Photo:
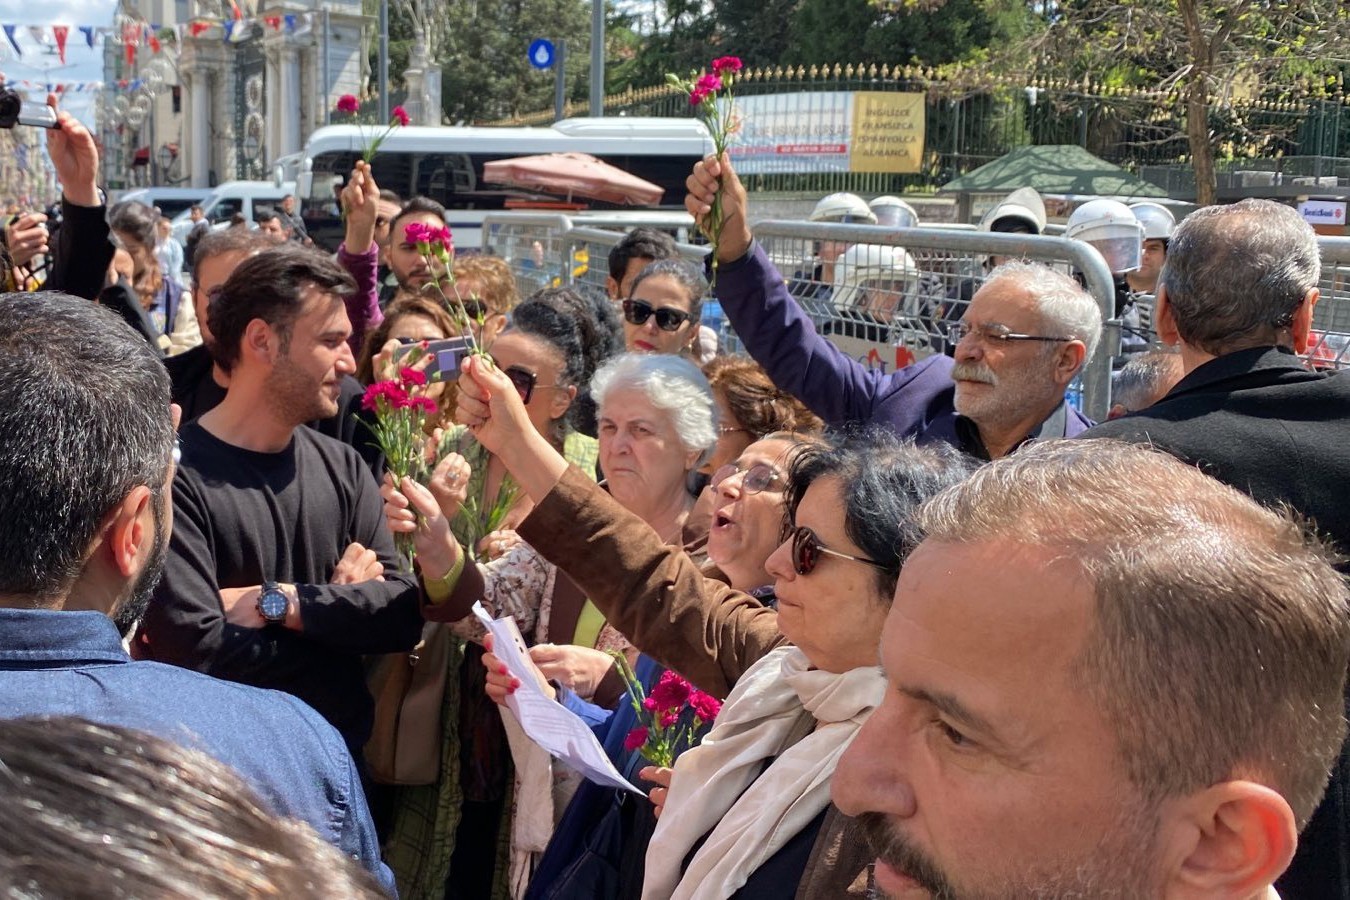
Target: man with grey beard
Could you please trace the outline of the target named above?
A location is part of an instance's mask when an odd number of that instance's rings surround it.
[[[687,182],[686,208],[704,226],[719,186],[724,223],[717,246],[717,295],[728,318],[749,354],[763,366],[777,387],[798,397],[830,426],[877,422],[921,443],[946,442],[982,460],[999,458],[1032,438],[1074,437],[1093,424],[1065,401],[1067,387],[1093,353],[1100,337],[1102,317],[1095,301],[1071,279],[1040,264],[1010,262],[992,271],[949,336],[955,346],[954,359],[937,355],[889,373],[866,368],[815,331],[812,321],[789,294],[783,279],[762,248],[753,241],[746,214],[746,193],[729,162],[710,156],[697,164]]]

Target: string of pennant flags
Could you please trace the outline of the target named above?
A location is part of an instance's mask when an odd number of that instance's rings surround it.
[[[138,49],[145,48],[152,54],[160,54],[168,42],[180,47],[185,37],[198,38],[215,28],[221,29],[224,42],[239,44],[251,39],[254,32],[253,25],[260,23],[267,30],[301,35],[313,27],[313,14],[308,12],[249,17],[235,4],[232,18],[199,17],[170,26],[141,22],[126,23],[119,26],[74,26],[91,51],[97,41],[111,39],[124,47],[128,65],[134,64]],[[0,23],[0,27],[16,55],[22,59],[24,52],[17,39],[21,28],[39,45],[56,47],[60,60],[64,65],[72,28],[66,25],[29,25]],[[97,87],[100,83],[89,82],[84,85]]]

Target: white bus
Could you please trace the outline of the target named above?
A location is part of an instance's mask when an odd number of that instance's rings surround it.
[[[444,205],[457,247],[479,248],[483,215],[540,198],[526,192],[483,182],[483,167],[488,161],[555,152],[583,152],[664,188],[661,208],[682,208],[685,181],[695,162],[713,150],[706,128],[694,118],[571,118],[547,127],[396,127],[383,142],[373,162],[374,178],[381,189],[392,189],[405,200],[424,195]],[[320,245],[334,250],[343,235],[336,197],[369,138],[384,129],[340,124],[317,129],[308,139],[297,178],[297,189],[308,234]],[[588,208],[615,209],[612,205],[594,202]]]

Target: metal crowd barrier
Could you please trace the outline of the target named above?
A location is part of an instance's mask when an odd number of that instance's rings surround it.
[[[946,325],[959,319],[985,272],[986,261],[993,256],[1033,259],[1066,271],[1081,271],[1108,324],[1098,350],[1079,376],[1080,406],[1089,417],[1103,421],[1110,406],[1111,360],[1119,349],[1120,331],[1114,319],[1114,288],[1109,269],[1099,253],[1087,244],[1062,238],[1004,234],[923,226],[901,229],[880,226],[772,220],[753,224],[754,233],[787,281],[790,291],[816,323],[818,330],[860,361],[878,368],[892,369],[946,349]]]
[[[902,229],[863,225],[767,220],[754,223],[753,231],[820,332],[865,365],[890,370],[947,349],[946,325],[959,319],[987,270],[987,262],[993,255],[1038,260],[1066,272],[1079,270],[1102,310],[1106,326],[1098,351],[1070,390],[1086,415],[1101,421],[1109,410],[1112,360],[1121,350],[1121,324],[1114,318],[1115,293],[1110,272],[1095,248],[1061,237],[995,234],[973,230],[924,226]],[[604,291],[608,254],[632,226],[648,225],[684,235],[692,224],[684,213],[620,213],[608,218],[505,211],[485,217],[483,247],[509,261],[523,296],[548,285],[583,284]],[[1314,342],[1308,354],[1310,364],[1319,368],[1350,368],[1350,238],[1319,238],[1323,261],[1322,298],[1316,310]],[[718,330],[722,352],[741,352],[741,345],[713,299],[704,308],[705,323]],[[678,242],[682,257],[701,263],[708,248]],[[1140,308],[1143,325],[1153,340],[1150,298],[1144,298]]]
[[[1320,286],[1321,297],[1314,311],[1313,333],[1307,357],[1311,366],[1320,369],[1350,369],[1350,237],[1321,236],[1318,241],[1322,262]]]

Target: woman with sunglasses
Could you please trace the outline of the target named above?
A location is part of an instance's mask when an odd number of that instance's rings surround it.
[[[626,900],[640,896],[645,852],[656,823],[650,803],[636,801],[629,792],[584,782],[571,800],[531,879],[525,900],[559,900],[583,895],[599,900]],[[785,488],[791,459],[812,437],[779,432],[750,444],[739,457],[721,467],[712,479],[717,509],[709,535],[706,573],[770,604],[773,598],[764,562],[778,546],[786,518]],[[568,682],[573,668],[556,664],[560,648],[544,646],[531,648],[531,656],[546,677],[562,685],[555,698],[589,722],[619,771],[634,784],[647,763],[639,753],[625,748],[625,738],[639,723],[629,703],[621,700],[612,711],[584,701]],[[487,694],[500,705],[519,684],[513,676],[500,674],[500,661],[490,652],[482,658],[488,674]],[[666,670],[650,657],[641,654],[633,668],[648,693]],[[606,890],[604,872],[619,872],[617,884],[611,879]],[[606,657],[601,661],[608,670],[613,661]],[[585,652],[573,647],[569,654]]]
[[[506,261],[498,257],[475,254],[458,256],[454,260],[454,287],[445,289],[453,298],[457,293],[470,319],[469,327],[476,341],[490,346],[506,325],[510,314],[521,301],[514,275]]]
[[[698,336],[703,299],[707,292],[707,283],[697,266],[680,259],[664,259],[651,262],[641,270],[634,280],[628,297],[622,301],[625,345],[629,351],[689,355]]]
[[[651,792],[663,812],[647,857],[643,897],[839,897],[864,871],[871,855],[852,821],[829,806],[829,782],[837,759],[886,690],[875,661],[879,632],[904,558],[918,540],[907,525],[920,503],[966,476],[968,464],[949,448],[918,448],[875,432],[845,438],[830,446],[803,449],[789,467],[786,493],[792,528],[765,564],[778,602],[776,612],[743,593],[708,580],[691,562],[667,550],[540,443],[522,436],[520,411],[499,374],[472,363],[461,379],[458,416],[488,445],[498,447],[519,483],[538,503],[520,533],[548,558],[567,563],[567,573],[638,648],[689,677],[702,689],[729,696],[707,742],[679,758],[670,787]]]
[[[470,761],[456,768],[444,769],[434,784],[390,788],[391,832],[386,854],[404,896],[440,896],[452,880],[463,896],[497,896],[504,888],[504,873],[509,863],[509,846],[497,836],[510,827],[513,768],[500,714],[486,696],[480,646],[456,642],[447,676],[446,700],[441,722],[447,753]],[[518,494],[501,461],[462,428],[448,432],[441,443],[442,457],[430,479],[430,505],[441,528],[437,547],[464,560],[468,545],[482,562],[482,577],[504,597],[530,597],[537,608],[544,597],[554,598],[552,567],[519,543],[510,527],[529,510],[532,501]],[[584,471],[596,472],[597,441],[572,431],[568,423],[572,399],[592,374],[578,319],[548,303],[529,298],[514,309],[511,325],[490,345],[495,367],[522,405],[532,432]],[[484,508],[500,500],[509,508],[500,530],[480,538],[459,513],[464,500],[472,494]],[[434,550],[420,542],[418,562],[428,597],[446,589],[447,568],[436,567]],[[407,503],[387,478],[382,489],[387,503]],[[459,636],[473,636],[472,628],[454,628]]]

